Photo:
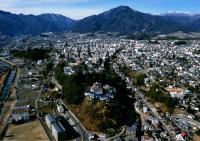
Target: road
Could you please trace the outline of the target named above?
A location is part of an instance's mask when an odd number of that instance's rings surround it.
[[[43,89],[43,83],[41,86],[41,89],[35,101],[35,106],[37,113],[36,117],[37,115],[37,118],[41,117],[39,115],[38,102],[41,96]]]
[[[118,134],[112,137],[105,139],[107,141],[113,140],[119,137],[124,133],[126,129],[125,130],[125,126],[123,126],[122,131]]]
[[[164,130],[168,132],[170,137],[170,140],[172,141],[176,140],[176,139],[175,135],[171,133],[171,129],[169,128],[168,127],[165,123],[164,121],[158,114],[155,110],[153,106],[148,102],[147,102],[145,98],[142,97],[142,95],[145,95],[141,92],[140,92],[138,88],[134,87],[132,87],[133,91],[134,89],[137,95],[137,97],[141,98],[142,102],[147,105],[147,108],[150,109],[151,112],[154,117],[157,118],[160,123],[162,123],[163,126],[162,126]]]
[[[137,100],[134,104],[135,111],[140,115],[141,123],[141,131],[145,130],[144,129],[144,123],[145,121],[142,114],[141,110],[136,106],[138,106],[138,102]]]
[[[69,116],[70,120],[71,118],[74,123],[75,123],[80,135],[81,135],[83,141],[89,141],[89,135],[87,131],[83,125],[82,124],[70,110],[63,101],[64,100],[60,99],[60,103],[65,106],[66,110],[67,109],[69,110],[64,114],[67,116]],[[59,84],[55,78],[54,76],[52,79],[52,83],[56,85],[60,90],[62,90],[62,86]]]
[[[44,129],[47,136],[48,136],[49,140],[54,140],[54,138],[51,133],[49,129],[44,123],[42,117],[40,117],[39,113],[38,102],[41,96],[43,89],[43,85],[42,83],[40,91],[36,99],[35,100],[35,108],[37,113],[36,114],[37,118],[40,122],[43,127],[43,129]]]
[[[188,122],[194,124],[192,125],[196,125],[199,129],[200,127],[200,122],[197,121],[186,116],[179,114],[175,114],[170,117],[173,119],[180,119],[180,120]]]
[[[170,136],[170,140],[173,141],[175,141],[176,140],[176,136],[175,135],[171,133],[171,129],[169,129],[165,123],[164,122],[164,121],[158,114],[152,105],[148,102],[146,100],[144,97],[144,95],[138,88],[133,86],[132,82],[128,83],[128,84],[132,89],[133,90],[136,92],[136,101],[140,98],[145,105],[146,103],[148,110],[149,108],[151,112],[154,117],[161,123],[162,123],[163,126],[162,126],[164,130],[168,132]],[[125,79],[125,75],[122,73],[118,73],[121,77],[124,81]],[[137,108],[136,106],[137,102],[135,102],[135,107],[137,112]],[[147,72],[144,73],[150,78],[148,74],[147,73]],[[140,112],[139,110],[138,112]],[[143,120],[142,118],[141,120]]]

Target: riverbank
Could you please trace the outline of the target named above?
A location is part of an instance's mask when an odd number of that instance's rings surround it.
[[[10,94],[14,80],[16,76],[16,71],[18,70],[14,69],[12,70],[11,70],[10,74],[9,74],[7,79],[5,83],[1,93],[1,97],[6,99]]]
[[[9,72],[4,72],[0,77],[0,94],[1,92],[0,97],[2,93],[2,91],[3,89],[8,76]]]
[[[2,96],[6,97],[7,100],[7,97],[15,97],[17,89],[17,86],[18,80],[20,76],[20,69],[14,69],[8,77],[5,85],[6,85],[8,86],[4,86],[2,93]],[[1,113],[0,118],[0,139],[2,138],[4,133],[5,133],[7,126],[9,123],[9,119],[11,115],[12,109],[13,109],[16,102],[16,100],[14,99],[12,100],[8,100],[4,102]]]
[[[0,58],[0,60],[14,67],[17,65],[15,64],[14,63],[4,59],[5,58]]]

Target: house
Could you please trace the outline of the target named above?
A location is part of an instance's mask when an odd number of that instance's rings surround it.
[[[96,83],[98,82],[94,83],[92,87],[90,88],[91,92],[92,92],[97,95],[102,95],[103,93],[102,88],[103,88],[101,84],[102,83]]]
[[[43,64],[42,63],[42,60],[38,60],[37,63],[39,65]]]
[[[74,70],[73,71],[71,67],[64,67],[64,71],[65,75],[71,75],[76,72]]]
[[[92,99],[94,99],[104,101],[108,101],[112,98],[114,98],[114,93],[116,93],[116,89],[107,85],[102,86],[102,84],[97,82],[95,83],[91,86],[90,90],[84,93],[86,97],[87,96],[88,96]]]
[[[146,113],[147,113],[148,109],[148,108],[144,106],[143,108],[143,112]]]
[[[109,97],[105,95],[102,95],[99,97],[101,101],[108,101],[109,99]]]
[[[12,119],[14,123],[18,123],[26,121],[30,120],[29,119],[29,113],[27,112],[21,112],[23,113],[12,114]]]

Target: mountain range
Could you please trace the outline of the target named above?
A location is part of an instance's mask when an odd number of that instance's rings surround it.
[[[107,11],[102,13],[98,15],[94,15],[84,18],[80,20],[74,20],[64,16],[56,14],[42,14],[37,16],[33,15],[13,14],[8,12],[0,11],[0,32],[4,34],[13,36],[17,35],[30,34],[38,34],[44,32],[60,32],[68,30],[75,32],[83,32],[81,33],[90,32],[102,31],[109,32],[119,32],[123,33],[146,32],[153,32],[166,33],[178,31],[195,31],[200,32],[200,15],[196,14],[192,15],[193,14],[177,13],[169,13],[161,15],[153,15],[141,12],[134,10],[127,6],[120,6]]]
[[[13,14],[8,12],[0,11],[0,32],[7,35],[13,35],[32,34],[38,34],[44,32],[50,32],[48,31],[56,32],[63,31],[67,30],[69,25],[73,24],[76,21],[64,16],[56,14],[44,14],[36,16],[32,15],[25,15],[21,14],[19,15]]]

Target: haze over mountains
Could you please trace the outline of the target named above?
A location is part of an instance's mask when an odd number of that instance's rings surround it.
[[[170,13],[162,15],[153,15],[140,12],[134,10],[127,6],[120,6],[110,10],[97,15],[90,16],[80,20],[74,20],[61,15],[55,14],[44,14],[36,16],[32,15],[25,15],[21,14],[19,15],[13,14],[8,12],[0,11],[0,31],[4,34],[14,36],[14,35],[31,34],[38,34],[44,32],[59,32],[69,30],[76,32],[84,32],[82,33],[88,32],[105,31],[127,33],[132,33],[137,31],[150,32],[155,32],[166,33],[178,31],[182,30],[183,31],[195,31],[200,32],[200,15],[196,14],[196,15],[176,13]]]

